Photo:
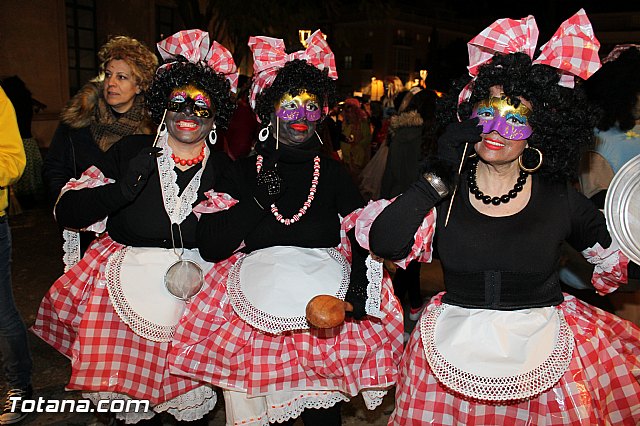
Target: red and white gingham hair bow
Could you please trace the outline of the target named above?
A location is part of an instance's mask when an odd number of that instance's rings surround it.
[[[180,54],[190,62],[194,63],[203,62],[215,71],[224,75],[230,83],[232,92],[236,92],[238,80],[238,71],[232,56],[228,49],[215,41],[210,45],[209,33],[196,29],[181,31],[157,43],[157,47],[161,55],[164,60],[175,58]],[[168,67],[172,64],[170,62],[159,67],[158,70]]]
[[[328,76],[334,80],[338,78],[334,55],[320,30],[316,30],[306,41],[308,48],[290,54],[286,54],[284,40],[262,36],[250,37],[248,44],[253,53],[254,64],[253,66],[254,74],[251,91],[250,105],[255,109],[255,100],[258,93],[272,84],[276,77],[278,70],[288,62],[297,59],[305,60],[310,64],[321,70],[328,69]]]
[[[595,37],[593,30],[584,10],[580,9],[577,13],[562,23],[551,39],[541,47],[541,54],[532,63],[537,64],[545,64],[558,69],[561,74],[560,85],[567,87],[574,87],[574,75],[586,80],[601,67],[598,55],[600,44]],[[468,44],[470,63],[468,67],[470,76],[476,77],[480,66],[490,61],[496,53],[505,54],[520,52],[525,53],[532,59],[538,39],[539,31],[534,17],[530,15],[520,20],[504,19],[499,19],[471,40]],[[472,91],[470,82],[461,92],[458,99],[459,103],[468,100]]]

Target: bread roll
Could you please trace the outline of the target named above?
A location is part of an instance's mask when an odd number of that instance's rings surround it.
[[[317,295],[308,302],[306,309],[306,318],[311,325],[318,328],[332,328],[338,326],[344,322],[345,316],[345,301],[330,295]]]

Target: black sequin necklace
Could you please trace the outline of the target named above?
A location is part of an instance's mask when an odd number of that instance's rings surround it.
[[[469,172],[467,179],[470,193],[474,195],[476,199],[480,200],[485,204],[492,204],[496,206],[502,203],[507,203],[518,195],[518,193],[522,191],[526,182],[529,173],[521,170],[513,189],[508,192],[508,193],[501,196],[497,196],[491,197],[490,195],[486,195],[477,187],[476,176],[478,166],[478,162],[477,160]]]

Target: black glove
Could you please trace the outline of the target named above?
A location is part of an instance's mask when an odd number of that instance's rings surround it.
[[[159,147],[148,147],[143,149],[133,158],[129,162],[128,169],[119,181],[121,191],[125,199],[130,202],[134,200],[145,186],[149,178],[156,170],[156,159],[161,150]]]
[[[350,277],[350,283],[345,297],[345,301],[350,303],[353,307],[353,312],[346,312],[347,315],[352,317],[358,321],[367,315],[365,307],[367,298],[367,294],[368,280],[366,274],[366,266],[364,262],[358,260],[359,256],[354,256]],[[358,250],[359,246],[355,249]]]
[[[460,161],[464,148],[464,144],[468,143],[472,145],[481,140],[480,135],[483,127],[478,125],[479,119],[475,117],[461,122],[455,122],[448,125],[442,135],[438,138],[437,145],[437,157],[442,161],[448,163],[452,166],[459,167]],[[467,155],[469,155],[474,151],[471,149],[467,149]]]

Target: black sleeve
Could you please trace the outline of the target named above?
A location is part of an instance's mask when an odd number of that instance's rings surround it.
[[[43,162],[43,179],[47,188],[47,195],[51,205],[54,205],[59,195],[62,188],[68,181],[76,176],[76,171],[74,170],[73,151],[72,142],[67,127],[63,125],[59,125],[54,135],[47,153]]]
[[[128,163],[123,160],[120,147],[123,145],[119,142],[115,144],[106,152],[104,161],[101,170],[106,177],[114,179],[117,183],[108,184],[100,187],[77,190],[69,190],[61,197],[55,207],[56,219],[61,226],[74,229],[82,229],[105,218],[111,213],[118,210],[128,204],[117,182],[120,177],[120,168],[122,164],[126,168]]]
[[[217,262],[225,259],[234,253],[257,224],[270,211],[261,209],[253,198],[251,182],[242,172],[241,164],[237,162],[229,166],[214,191],[221,192],[228,194],[239,202],[228,210],[215,213],[202,215],[197,226],[197,244],[202,258],[211,262]]]
[[[571,228],[571,232],[567,240],[570,245],[580,252],[588,248],[593,247],[597,242],[604,248],[608,248],[611,244],[612,240],[606,226],[606,221],[603,213],[597,209],[593,203],[582,194],[578,192],[571,186],[567,185],[568,200],[570,212]]]
[[[427,214],[441,199],[437,192],[422,176],[403,193],[397,197],[395,201],[385,208],[372,224],[369,236],[369,243],[372,252],[381,257],[393,260],[403,259],[409,254],[414,242],[415,233]]]

